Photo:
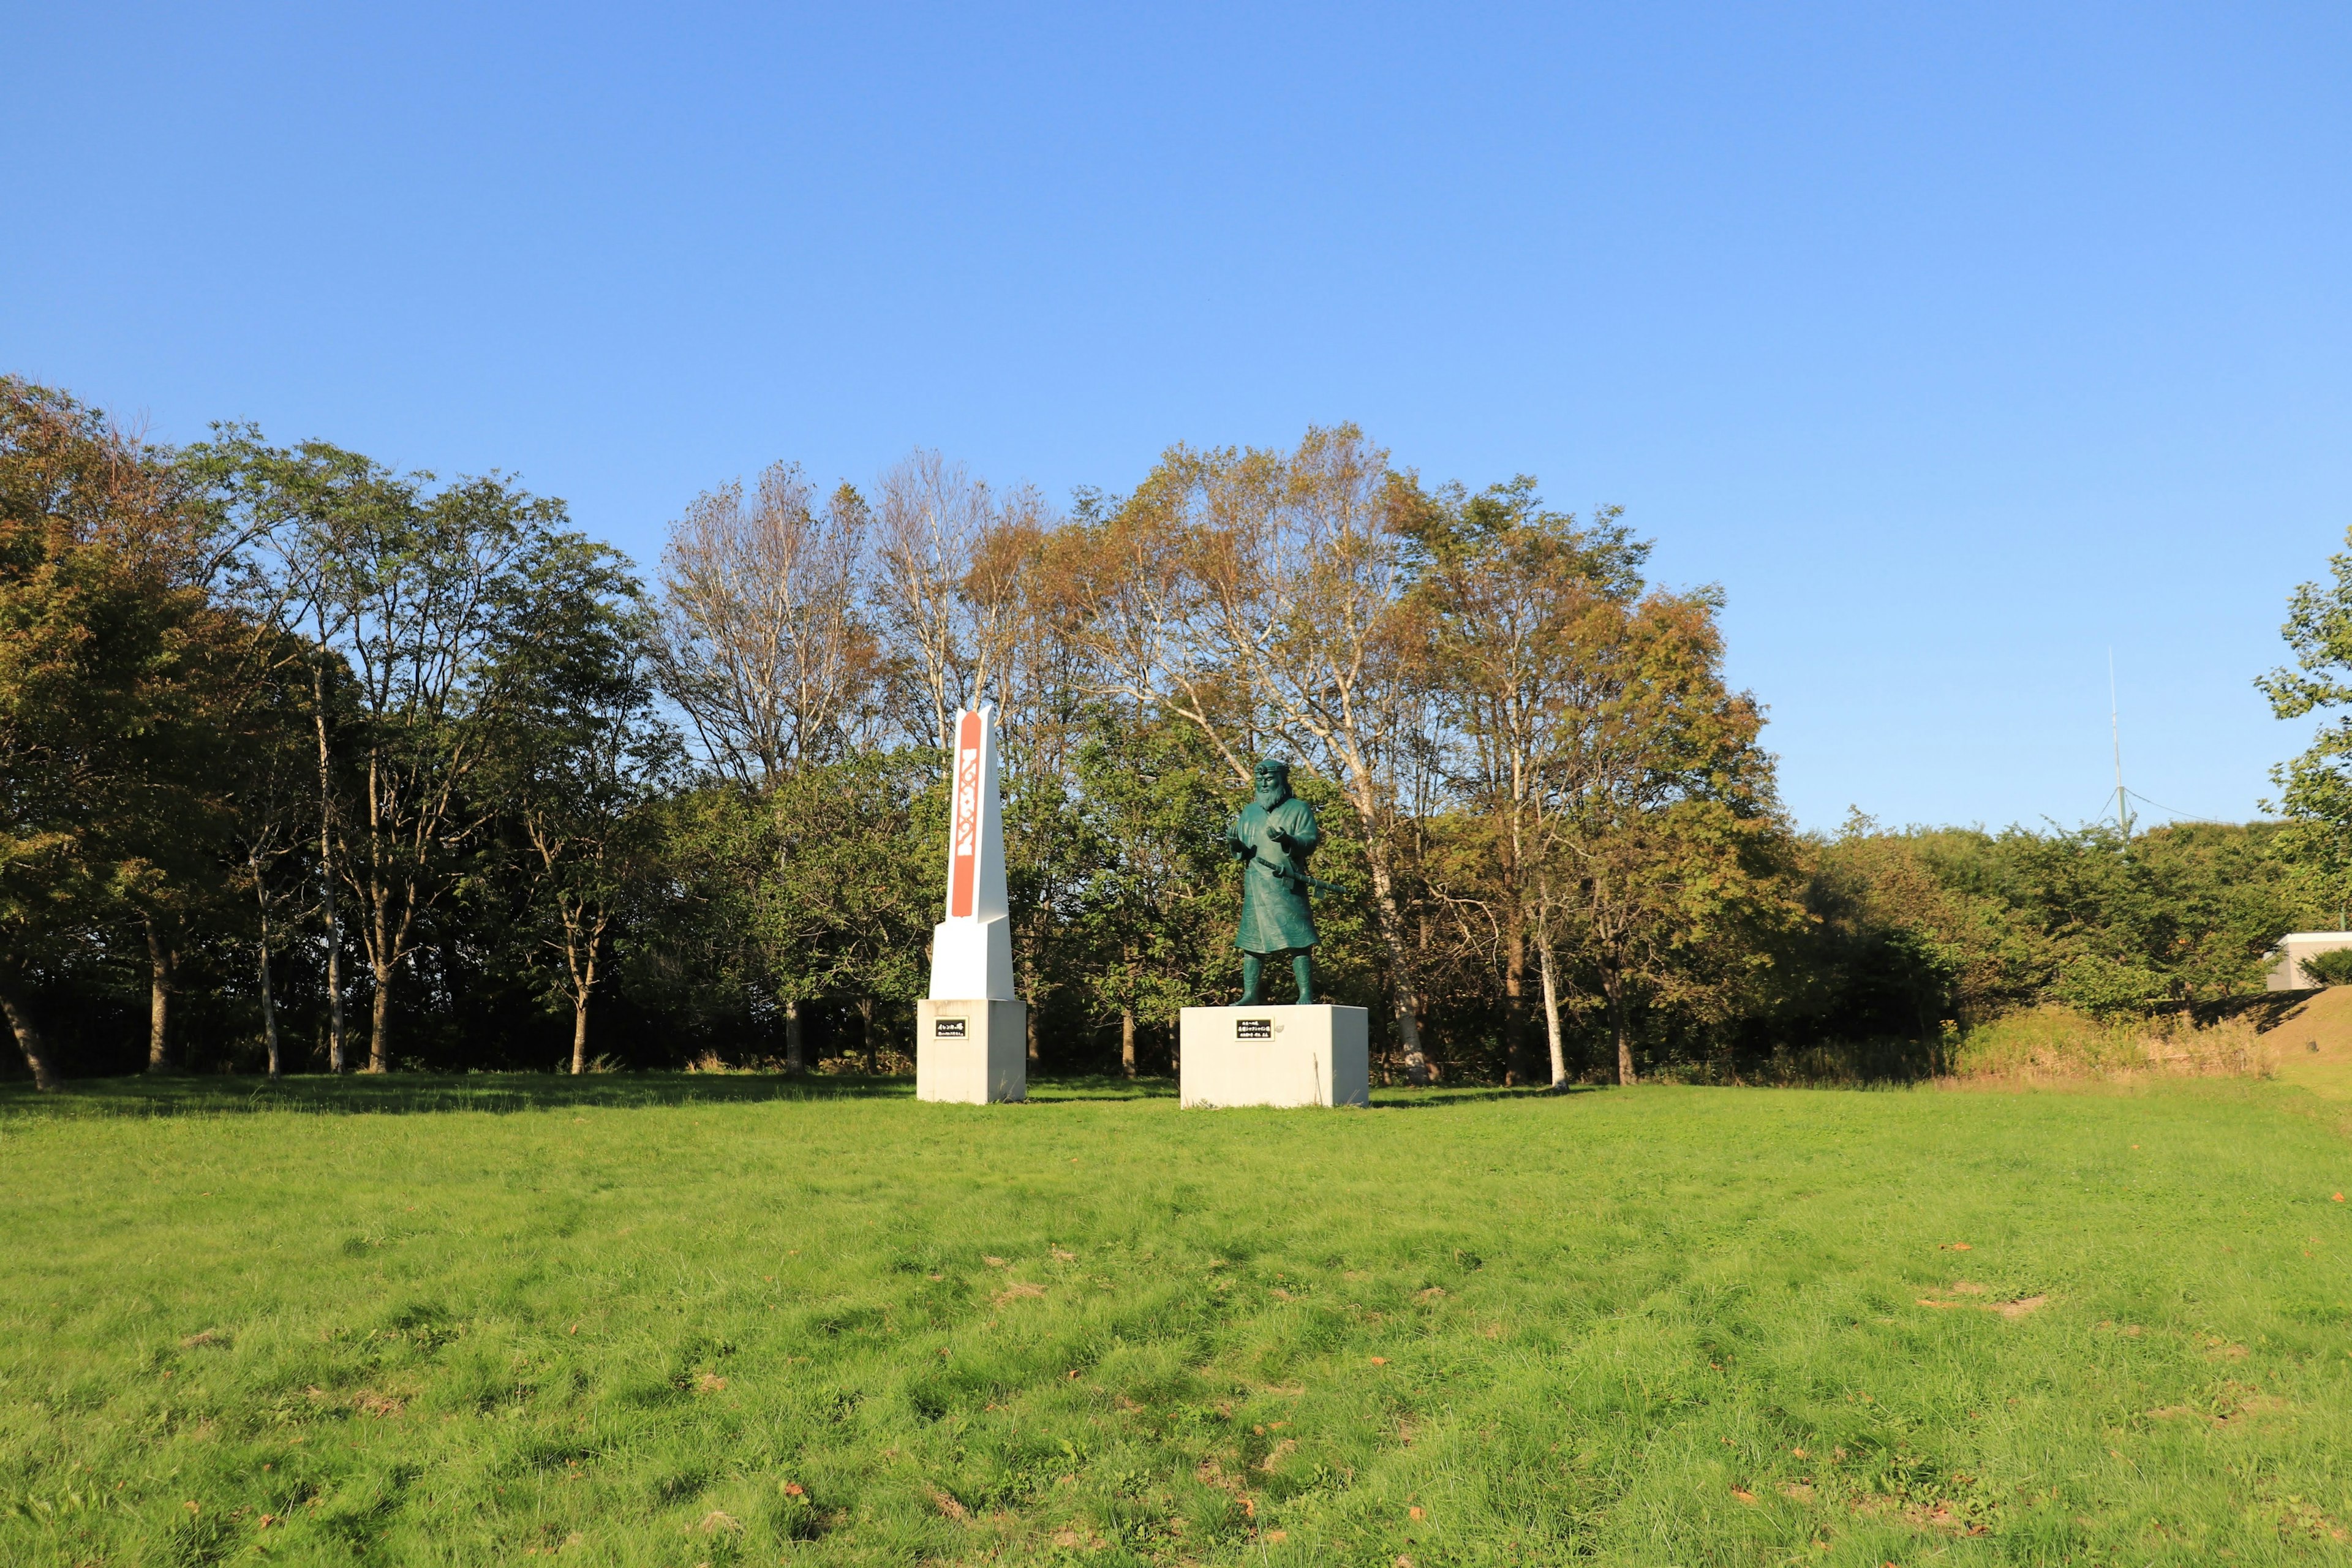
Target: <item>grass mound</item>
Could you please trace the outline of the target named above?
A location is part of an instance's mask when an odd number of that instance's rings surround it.
[[[348,1085],[297,1085],[298,1110],[201,1100],[218,1086],[120,1086],[65,1107],[0,1096],[0,1561],[401,1563],[1727,1563],[2343,1561],[2352,1509],[2352,1297],[2344,1273],[2352,1148],[2274,1085],[2189,1080],[2101,1094],[1838,1094],[1666,1088],[1567,1096],[1383,1094],[1371,1112],[1179,1112],[1162,1092],[977,1110],[870,1092],[764,1098],[684,1079],[517,1085],[523,1106],[329,1116]]]
[[[1949,1053],[1949,1076],[1966,1079],[2115,1079],[2147,1074],[2198,1077],[2273,1077],[2281,1057],[2277,1045],[2253,1016],[2234,1016],[2203,1026],[2177,1016],[2107,1021],[2060,1005],[2018,1011],[1962,1033]]]

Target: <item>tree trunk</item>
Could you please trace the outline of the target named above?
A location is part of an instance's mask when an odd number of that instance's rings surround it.
[[[150,1037],[146,1071],[152,1074],[171,1071],[168,1051],[169,999],[172,983],[173,953],[162,935],[156,920],[151,916],[143,921],[151,966]]]
[[[574,1076],[583,1075],[587,1069],[586,1049],[590,999],[588,992],[584,989],[575,993],[571,1072]]]
[[[1136,1030],[1135,1016],[1132,1007],[1122,1007],[1120,1015],[1121,1031],[1121,1066],[1123,1076],[1130,1081],[1137,1077]]]
[[[261,911],[261,925],[258,947],[258,974],[267,1056],[267,1070],[268,1078],[277,1079],[281,1071],[279,1030],[275,1005],[271,952],[266,900]]]
[[[1568,1082],[1553,957],[1548,937],[1539,934],[1538,940],[1541,986],[1549,1051],[1552,1089],[1564,1089]]]
[[[389,1016],[393,973],[395,966],[378,963],[372,966],[375,983],[372,999],[370,1047],[368,1064],[362,1070],[371,1074],[381,1074],[389,1072]]]
[[[390,893],[380,887],[372,899],[373,937],[371,969],[374,983],[372,999],[369,1058],[364,1072],[380,1075],[390,1071],[389,1038],[390,1007],[394,978],[398,969],[397,943],[405,937],[405,929],[396,934],[389,920]]]
[[[875,1019],[875,999],[870,995],[862,995],[857,1000],[856,1007],[860,1019],[860,1035],[866,1074],[870,1077],[878,1076],[878,1046]]]
[[[574,1005],[574,1021],[571,1072],[576,1077],[587,1072],[586,1046],[590,1007],[596,981],[598,950],[604,921],[600,918],[588,934],[588,951],[585,963],[575,970]]]
[[[1603,983],[1608,1003],[1617,1055],[1618,1081],[1621,1086],[1633,1086],[1637,1080],[1632,1052],[1622,975],[1613,970],[1604,971]]]
[[[313,663],[314,716],[319,758],[320,812],[320,845],[321,875],[321,905],[325,931],[325,984],[329,1004],[328,1054],[330,1071],[339,1075],[347,1070],[344,1000],[341,962],[341,941],[336,893],[336,871],[332,854],[331,754],[324,716],[323,668]]]
[[[798,1076],[804,1072],[805,1065],[800,1001],[789,998],[783,1003],[786,1045],[786,1070],[789,1075]]]
[[[1037,1026],[1038,1007],[1034,992],[1030,1005],[1024,1008],[1024,1020],[1026,1059],[1029,1068],[1034,1070],[1038,1064],[1039,1053]]]
[[[1528,945],[1524,927],[1515,919],[1513,927],[1507,934],[1504,950],[1505,1029],[1507,1067],[1523,1081],[1529,1076],[1527,1047],[1528,1021],[1526,999],[1528,963]]]
[[[49,1054],[45,1041],[28,1013],[12,993],[0,992],[0,1015],[5,1015],[34,1078],[37,1090],[44,1092],[55,1091],[61,1087],[62,1080]]]
[[[1368,831],[1364,847],[1374,893],[1375,923],[1390,960],[1391,1009],[1409,1084],[1424,1087],[1432,1080],[1423,1049],[1418,1016],[1418,998],[1412,977],[1412,956],[1404,935],[1385,854],[1376,846],[1376,835]]]

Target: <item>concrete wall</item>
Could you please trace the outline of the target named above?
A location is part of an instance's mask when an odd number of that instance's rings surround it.
[[[2318,984],[2301,971],[2302,960],[2326,952],[2352,947],[2352,932],[2294,932],[2284,938],[2273,951],[2274,960],[2266,978],[2266,988],[2273,991],[2311,988]]]

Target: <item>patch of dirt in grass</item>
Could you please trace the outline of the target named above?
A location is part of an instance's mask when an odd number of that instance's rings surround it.
[[[1782,1483],[1780,1489],[1784,1496],[1795,1501],[1804,1504],[1810,1504],[1814,1500],[1815,1489],[1810,1483],[1797,1482]]]
[[[2210,1406],[2175,1405],[2150,1410],[2147,1415],[2155,1420],[2189,1419],[2203,1421],[2219,1429],[2236,1428],[2259,1416],[2290,1409],[2290,1403],[2283,1398],[2263,1393],[2248,1385],[2231,1382],[2221,1384]]]
[[[2326,1540],[2341,1542],[2352,1540],[2352,1533],[2315,1505],[2295,1497],[2286,1499],[2279,1527],[2282,1536],[2289,1540]]]
[[[1275,1471],[1281,1458],[1297,1448],[1296,1440],[1284,1439],[1274,1447],[1255,1468],[1261,1472],[1271,1473]]]
[[[1850,1505],[1854,1511],[1874,1519],[1897,1519],[1917,1530],[1959,1536],[1983,1535],[1990,1531],[1986,1524],[1972,1522],[1946,1501],[1908,1501],[1899,1498],[1883,1495],[1856,1498]]]
[[[1927,1297],[1918,1298],[1915,1304],[1923,1307],[1943,1310],[1965,1308],[1997,1313],[2006,1319],[2015,1319],[2029,1315],[2048,1303],[2047,1295],[2037,1295],[2000,1302],[1958,1301]],[[1985,1288],[1961,1282],[1951,1288],[1957,1292],[1980,1295]]]
[[[992,1302],[1000,1306],[1013,1300],[1029,1298],[1043,1298],[1045,1294],[1045,1288],[1032,1283],[1014,1281],[992,1298]]]

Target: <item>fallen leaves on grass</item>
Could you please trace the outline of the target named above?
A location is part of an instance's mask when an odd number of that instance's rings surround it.
[[[1075,1253],[1057,1248],[1050,1248],[1050,1254],[1056,1261],[1070,1262],[1077,1260]]]
[[[1043,1287],[1027,1282],[1013,1281],[1003,1290],[997,1293],[992,1299],[992,1303],[1000,1306],[1013,1300],[1027,1298],[1042,1298],[1046,1293]]]
[[[931,1494],[931,1500],[940,1511],[947,1517],[959,1521],[966,1521],[969,1517],[968,1510],[953,1496],[942,1490],[934,1490]]]
[[[1781,1484],[1780,1489],[1783,1495],[1801,1503],[1811,1503],[1815,1496],[1813,1487],[1808,1483],[1791,1482]]]
[[[1370,1365],[1382,1366],[1388,1364],[1388,1358],[1378,1356],[1370,1357]]]
[[[1731,1495],[1745,1505],[1753,1505],[1758,1501],[1756,1495],[1750,1491],[1736,1487],[1731,1489]]]
[[[203,1345],[215,1344],[226,1348],[228,1342],[227,1336],[220,1331],[206,1330],[183,1339],[180,1342],[183,1348],[193,1348]]]
[[[1006,1267],[1006,1260],[998,1257],[987,1255],[983,1255],[981,1259],[986,1267],[996,1268],[1002,1268]]]
[[[731,1533],[740,1532],[743,1528],[741,1521],[721,1510],[712,1509],[692,1528],[693,1532],[708,1536],[716,1534],[722,1531]]]
[[[387,1418],[397,1418],[404,1412],[405,1403],[404,1398],[389,1394],[372,1390],[362,1389],[352,1397],[352,1408],[363,1414]]]
[[[1956,1242],[1948,1244],[1939,1244],[1939,1250],[1968,1251],[1972,1250],[1971,1244],[1964,1242]]]
[[[696,1390],[700,1393],[713,1393],[724,1390],[729,1386],[729,1380],[722,1376],[706,1372],[698,1375],[695,1384]]]

